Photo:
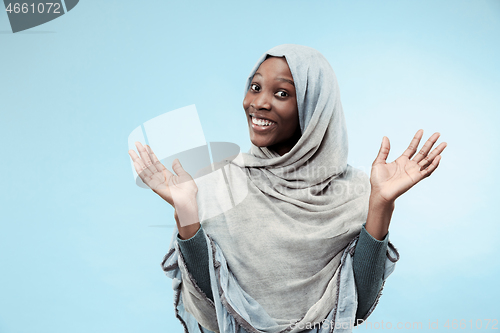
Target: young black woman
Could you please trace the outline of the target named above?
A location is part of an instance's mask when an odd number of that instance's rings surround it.
[[[140,159],[134,151],[129,152],[143,181],[174,207],[177,228],[163,266],[168,276],[183,282],[174,286],[177,291],[175,306],[177,315],[189,333],[194,329],[193,323],[212,331],[229,332],[298,332],[305,328],[324,333],[325,326],[313,326],[327,318],[366,318],[372,311],[382,285],[387,276],[388,230],[396,198],[436,170],[446,143],[442,143],[430,152],[440,133],[434,133],[416,155],[423,131],[417,131],[407,150],[391,164],[386,162],[390,148],[389,139],[384,136],[378,155],[373,163],[370,178],[347,164],[347,137],[344,118],[335,76],[327,60],[316,50],[298,45],[284,44],[267,51],[255,65],[247,83],[243,106],[248,123],[252,149],[239,160],[227,161],[225,170],[230,186],[238,168],[243,171],[250,185],[249,197],[232,209],[214,217],[206,218],[205,207],[215,200],[207,188],[200,189],[177,160],[172,164],[173,174],[160,163],[150,148],[137,143]],[[355,306],[351,314],[343,317],[339,295],[356,289],[351,302]],[[352,267],[346,259],[346,251],[353,249]],[[355,279],[344,274],[350,270]]]

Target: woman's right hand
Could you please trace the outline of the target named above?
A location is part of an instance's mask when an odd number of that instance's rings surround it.
[[[186,206],[191,205],[196,202],[196,197],[198,189],[196,184],[193,179],[182,167],[178,159],[175,159],[171,167],[176,174],[169,171],[158,159],[152,150],[147,144],[145,147],[139,142],[135,142],[140,158],[134,150],[129,150],[129,154],[132,159],[136,172],[145,184],[157,194],[175,208],[177,207],[184,210]]]

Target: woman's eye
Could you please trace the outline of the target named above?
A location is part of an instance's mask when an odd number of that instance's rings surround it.
[[[277,93],[278,97],[287,97],[288,95],[288,93],[284,91],[280,91],[278,92]]]
[[[255,91],[259,91],[260,87],[256,84],[251,84],[251,87],[250,88]]]

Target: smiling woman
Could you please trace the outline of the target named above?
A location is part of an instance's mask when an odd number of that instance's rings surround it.
[[[331,332],[353,323],[357,319],[366,319],[375,308],[383,283],[392,272],[399,255],[388,239],[388,230],[396,198],[433,172],[437,167],[446,144],[442,143],[431,151],[440,134],[433,134],[415,156],[423,132],[418,130],[405,153],[391,163],[386,163],[390,147],[388,138],[384,137],[369,178],[366,174],[347,164],[347,131],[336,77],[330,65],[321,53],[309,47],[285,43],[264,53],[254,67],[247,81],[243,104],[248,122],[252,147],[249,152],[214,165],[225,176],[218,181],[197,185],[176,159],[173,165],[174,175],[160,163],[150,148],[137,144],[141,159],[133,151],[129,152],[143,181],[174,207],[177,229],[173,234],[170,249],[162,263],[163,269],[174,281],[176,315],[189,333],[203,331],[240,333],[247,332]],[[225,186],[237,197],[244,184],[248,184],[248,192],[240,203],[216,216],[207,214],[210,206],[231,206],[231,202],[220,202],[216,194]]]

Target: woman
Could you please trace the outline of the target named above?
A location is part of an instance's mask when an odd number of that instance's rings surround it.
[[[341,329],[338,323],[342,320],[367,317],[373,310],[383,282],[392,271],[394,259],[387,252],[398,255],[394,249],[387,250],[389,225],[394,206],[395,199],[436,169],[447,143],[442,143],[430,152],[440,134],[434,133],[415,156],[423,131],[419,129],[406,151],[393,163],[385,163],[390,149],[388,138],[384,137],[377,157],[372,166],[370,179],[363,173],[347,164],[347,134],[336,77],[327,60],[315,49],[286,43],[271,49],[261,56],[248,79],[243,104],[248,122],[252,147],[249,154],[240,154],[216,167],[222,171],[229,190],[237,196],[243,177],[248,186],[244,201],[217,215],[207,213],[213,205],[224,206],[215,196],[214,184],[225,186],[224,181],[197,185],[176,159],[173,164],[174,175],[161,165],[150,148],[137,144],[141,158],[130,150],[137,171],[145,183],[175,207],[178,232],[174,232],[170,250],[162,263],[165,271],[174,281],[176,314],[188,332],[207,330],[225,332],[299,332],[303,330],[322,332]]]

